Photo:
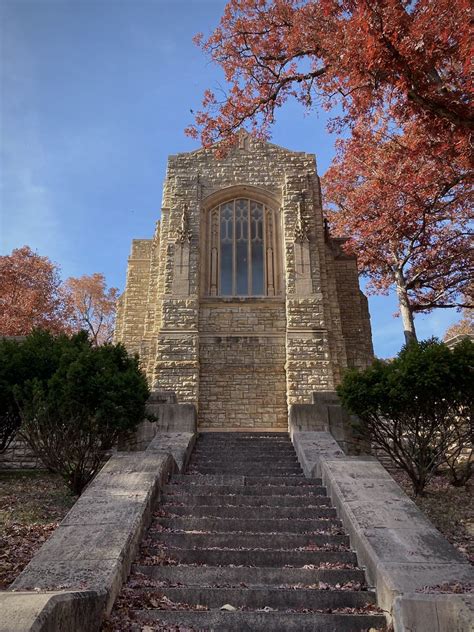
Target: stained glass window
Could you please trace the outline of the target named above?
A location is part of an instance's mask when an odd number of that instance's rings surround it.
[[[239,198],[224,203],[211,211],[210,239],[211,243],[210,268],[210,283],[211,295],[232,296],[260,296],[273,295],[275,286],[274,277],[274,249],[273,211],[260,202],[244,198]]]

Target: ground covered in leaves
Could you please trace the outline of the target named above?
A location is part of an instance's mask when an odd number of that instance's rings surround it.
[[[75,501],[75,497],[69,492],[64,482],[59,476],[43,471],[23,471],[21,472],[0,472],[0,590],[5,590],[28,563],[40,547],[49,537]]]
[[[474,564],[474,480],[462,487],[455,487],[450,484],[446,476],[442,475],[436,475],[428,485],[424,496],[414,496],[410,481],[407,475],[401,471],[390,472],[407,494],[452,544]]]

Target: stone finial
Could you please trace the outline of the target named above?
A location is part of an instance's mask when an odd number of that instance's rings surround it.
[[[203,185],[201,181],[201,177],[199,171],[196,175],[196,198],[199,203],[202,199],[203,195]]]
[[[330,233],[330,227],[329,222],[327,218],[324,218],[323,221],[324,235],[325,241],[329,241],[331,236]]]
[[[249,135],[247,131],[245,129],[241,128],[238,132],[238,145],[239,149],[246,150],[250,149],[249,148]]]
[[[155,227],[153,239],[154,239],[154,241],[158,240],[160,232],[160,220],[157,220],[155,223]]]
[[[182,213],[180,226],[177,231],[176,236],[176,243],[180,243],[182,244],[186,243],[190,243],[192,238],[192,232],[189,226],[189,213],[187,204],[184,204]]]
[[[295,242],[300,242],[309,241],[309,231],[306,220],[303,215],[302,202],[298,200],[297,207],[297,214],[295,232]]]

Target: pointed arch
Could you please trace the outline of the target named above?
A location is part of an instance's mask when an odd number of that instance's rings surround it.
[[[206,253],[206,264],[205,295],[225,298],[260,297],[275,296],[281,294],[280,233],[280,214],[277,198],[272,194],[258,187],[242,185],[228,187],[210,194],[203,201],[206,244],[202,251]]]

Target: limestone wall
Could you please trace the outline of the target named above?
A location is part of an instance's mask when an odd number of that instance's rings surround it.
[[[138,353],[145,333],[145,322],[147,310],[147,301],[150,276],[150,269],[153,240],[145,239],[133,240],[131,254],[128,261],[126,285],[125,291],[121,298],[118,311],[115,337],[115,341],[124,341],[130,352]]]
[[[152,240],[134,240],[128,269],[126,290],[119,306],[116,337],[134,351],[139,351],[150,382],[157,389],[175,391],[179,401],[193,403],[198,407],[200,427],[287,427],[287,403],[310,403],[313,391],[334,389],[345,366],[362,366],[371,359],[370,327],[366,305],[359,292],[355,262],[340,261],[324,228],[319,181],[314,155],[292,151],[253,139],[242,132],[239,145],[224,159],[217,159],[211,149],[170,156],[163,193],[161,220]],[[259,200],[273,210],[275,286],[274,296],[260,299],[210,297],[209,213],[217,204],[237,196]]]
[[[201,303],[199,328],[200,332],[200,360],[199,423],[201,427],[266,428],[287,428],[285,357],[285,333],[286,329],[285,304],[282,299],[249,299],[241,302],[208,300]]]
[[[335,262],[335,270],[338,302],[341,307],[341,324],[346,348],[347,360],[347,365],[351,367],[366,368],[374,358],[370,326],[370,318],[367,299],[359,289],[357,265],[356,258],[345,255],[341,250],[340,245],[341,240],[334,240]]]
[[[15,438],[4,452],[0,454],[0,470],[27,469],[44,469],[44,465],[38,457],[34,453],[25,441],[19,438]]]

